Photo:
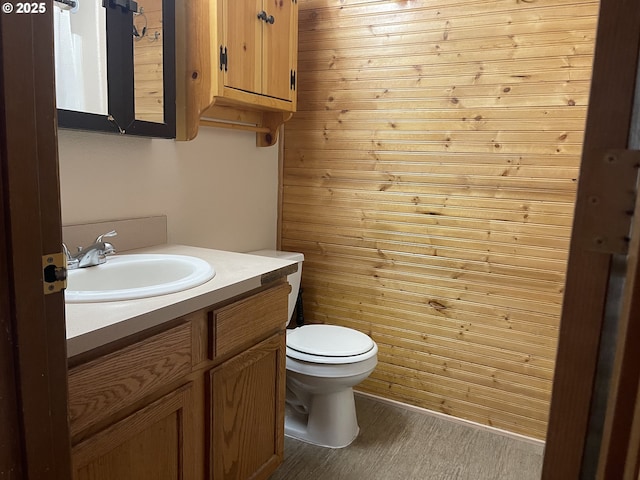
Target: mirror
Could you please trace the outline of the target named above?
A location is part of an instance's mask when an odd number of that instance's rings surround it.
[[[85,1],[81,10],[79,0],[74,2],[54,2],[54,31],[56,90],[57,107],[62,109],[108,115],[107,94],[106,26],[106,12],[99,2]]]
[[[59,126],[87,130],[96,130],[138,135],[175,138],[175,25],[174,0],[54,0],[54,31],[56,75],[56,92]]]

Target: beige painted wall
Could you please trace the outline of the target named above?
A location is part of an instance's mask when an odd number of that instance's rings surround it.
[[[59,131],[59,144],[62,214],[63,224],[67,224],[164,214],[168,216],[168,242],[243,252],[263,248],[274,248],[276,244],[278,169],[278,147],[255,148],[255,134],[202,127],[197,138],[190,142],[176,142],[172,140],[140,138],[64,130]]]

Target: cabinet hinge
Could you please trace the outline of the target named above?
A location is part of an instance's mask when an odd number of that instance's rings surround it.
[[[290,78],[290,89],[292,90],[296,90],[296,71],[292,70],[291,69]]]
[[[613,254],[626,254],[628,250],[632,218],[636,202],[636,184],[640,162],[640,151],[622,150],[610,150],[600,153],[594,153],[593,159],[580,175],[580,188],[586,191],[586,203],[584,208],[576,211],[576,221],[574,227],[577,238],[585,249]]]
[[[226,45],[224,48],[221,44],[220,49],[220,70],[222,71],[224,66],[224,71],[228,71],[228,63],[227,50]]]

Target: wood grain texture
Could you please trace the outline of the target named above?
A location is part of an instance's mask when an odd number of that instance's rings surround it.
[[[168,331],[149,338],[139,343],[74,368],[69,373],[69,416],[72,435],[76,435],[84,429],[106,418],[163,386],[180,379],[191,371],[192,355],[191,325],[185,323]]]
[[[223,303],[199,310],[170,322],[175,327],[159,331],[147,330],[143,336],[127,337],[125,346],[121,343],[109,345],[109,349],[84,360],[70,371],[71,400],[70,417],[74,438],[73,460],[75,480],[170,479],[190,480],[207,478],[210,466],[231,465],[232,478],[266,479],[282,461],[284,429],[285,361],[285,326],[289,285],[280,277],[277,281]],[[238,337],[244,342],[230,355],[209,359],[210,332],[208,314],[216,309],[233,313],[229,318],[243,323],[233,323],[235,329],[246,330],[251,333]],[[213,436],[232,450],[210,448]],[[274,316],[273,322],[267,322],[261,317]],[[244,315],[234,306],[249,309]],[[257,294],[258,302],[246,302]],[[212,415],[211,408],[214,403],[218,405]],[[260,321],[253,325],[255,313]],[[277,325],[276,331],[272,332],[271,325]]]
[[[284,283],[279,286],[213,311],[209,315],[211,338],[210,359],[219,358],[240,350],[265,338],[272,334],[284,329],[287,322],[289,284]]]
[[[285,334],[280,333],[255,346],[210,372],[208,393],[210,426],[209,435],[211,460],[209,478],[218,480],[267,479],[283,459],[284,434],[283,429],[284,420],[285,368]]]
[[[533,2],[454,0],[395,2],[359,0],[338,4],[324,0],[299,0],[299,110],[285,127],[280,238],[281,248],[305,253],[303,284],[306,321],[346,325],[370,334],[380,346],[380,365],[361,387],[364,391],[540,438],[545,436],[586,111],[588,101],[598,7],[597,0]]]
[[[2,368],[1,396],[2,420],[9,417],[0,430],[0,476],[32,478],[69,479],[71,469],[69,431],[67,418],[65,309],[63,292],[43,296],[41,257],[61,251],[59,176],[58,170],[53,49],[53,7],[51,3],[41,15],[2,15],[0,19],[0,116],[1,160],[0,188],[2,215],[2,244],[0,312],[3,331],[3,359],[12,358]]]
[[[177,139],[190,140],[196,136],[201,116],[216,120],[228,120],[227,116],[217,117],[217,107],[227,107],[236,111],[238,116],[260,112],[257,128],[269,128],[268,134],[257,129],[256,146],[273,146],[277,140],[279,125],[288,120],[290,112],[296,111],[297,91],[291,87],[291,72],[296,70],[297,54],[297,2],[265,2],[258,0],[239,2],[224,0],[192,0],[178,3],[178,73],[177,86],[179,99],[177,115]],[[274,16],[274,23],[270,24],[258,19],[257,15],[262,9]],[[227,54],[227,66],[223,69],[220,64],[220,55],[225,49]],[[245,121],[237,117],[234,121]],[[221,124],[208,124],[215,127]]]
[[[296,70],[296,66],[298,39],[297,33],[298,27],[297,3],[293,1],[275,2],[264,1],[263,6],[269,15],[273,16],[275,20],[273,24],[264,23],[263,28],[262,75],[263,81],[262,92],[267,96],[284,99],[292,102],[292,111],[295,111],[296,103],[296,90],[291,87],[291,81],[282,81],[282,78],[291,79],[291,72]]]
[[[134,16],[134,25],[142,36],[142,29],[147,28],[144,36],[134,37],[134,83],[135,119],[160,123],[164,123],[164,105],[163,28],[162,0],[145,0],[142,6],[144,15]]]
[[[262,10],[262,0],[252,0],[243,2],[224,1],[222,5],[222,14],[225,27],[223,31],[223,44],[226,48],[231,62],[231,67],[225,71],[224,80],[224,85],[233,88],[250,92],[262,93],[262,68],[263,29],[264,22],[257,18],[257,13]]]
[[[597,395],[594,388],[610,279],[612,255],[590,249],[582,239],[590,222],[590,196],[602,186],[596,166],[603,161],[603,153],[608,150],[628,148],[629,130],[634,113],[634,99],[640,41],[640,7],[637,2],[601,2],[590,104],[585,130],[585,140],[581,166],[581,177],[577,195],[574,231],[570,253],[554,384],[542,479],[548,480],[576,478],[584,474],[588,428],[594,424],[591,410]],[[624,424],[632,420],[624,415]],[[612,479],[621,478],[613,472]],[[598,432],[590,432],[597,438]]]
[[[74,480],[108,480],[141,479],[145,478],[157,480],[196,480],[193,451],[196,438],[193,433],[194,413],[191,385],[188,384],[163,397],[74,447],[73,451],[74,471]]]

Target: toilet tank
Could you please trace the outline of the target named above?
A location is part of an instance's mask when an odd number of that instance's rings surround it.
[[[298,263],[298,270],[294,273],[287,276],[287,279],[292,288],[292,289],[289,295],[288,314],[289,321],[291,320],[296,303],[301,282],[302,264],[304,260],[304,256],[303,253],[271,250],[257,250],[259,251],[246,252],[250,254],[297,261]]]

